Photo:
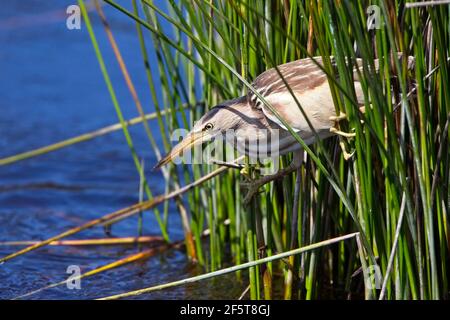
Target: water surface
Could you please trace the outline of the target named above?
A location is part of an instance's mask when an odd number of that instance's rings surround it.
[[[80,30],[67,30],[65,10],[73,1],[10,0],[1,5],[0,16],[0,158],[46,145],[118,122],[85,27]],[[0,167],[0,241],[43,240],[87,221],[138,202],[139,177],[121,131],[32,159]],[[0,298],[9,299],[55,282],[67,279],[67,266],[77,265],[85,272],[139,251],[136,247],[51,247],[42,248],[7,262],[0,266]],[[131,264],[82,280],[81,290],[69,290],[64,285],[29,297],[35,299],[91,299],[142,288],[195,275],[205,271],[188,262],[183,251],[171,250],[147,260]],[[134,23],[106,5],[104,9],[110,22],[126,63],[146,112],[153,111],[150,99]],[[243,286],[231,275],[217,280],[157,292],[140,297],[147,299],[203,298],[237,298]],[[98,19],[91,11],[94,26],[125,117],[130,118],[138,115]],[[164,184],[160,173],[149,170],[157,162],[142,127],[137,126],[130,129],[136,148],[146,164],[146,174],[154,194],[162,193]],[[137,232],[137,216],[113,225],[112,236],[135,236]],[[183,236],[179,216],[172,205],[169,216],[169,233],[172,240],[180,240]],[[144,233],[151,236],[160,234],[153,212],[145,212],[144,217]],[[105,237],[104,229],[97,227],[75,235],[70,239],[80,239]],[[22,247],[0,246],[0,256],[6,256]],[[128,8],[131,1],[118,1]]]

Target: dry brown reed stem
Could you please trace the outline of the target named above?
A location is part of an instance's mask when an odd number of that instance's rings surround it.
[[[56,241],[50,243],[47,245],[54,246],[91,246],[114,245],[121,245],[144,244],[157,244],[162,242],[165,240],[159,236],[142,236],[140,237],[127,237],[113,238],[91,239],[70,240],[66,240]],[[0,242],[0,246],[20,246],[33,245],[39,243],[39,241],[3,241],[5,242]]]
[[[133,100],[140,115],[147,134],[151,138],[153,147],[159,158],[160,154],[159,150],[154,143],[150,129],[147,121],[145,118],[145,114],[143,110],[142,105],[138,96],[134,85],[132,81],[127,68],[117,44],[113,35],[110,27],[108,23],[105,15],[100,5],[99,4],[98,0],[95,0],[94,3],[97,11],[104,26],[107,36],[112,48],[120,69],[124,77],[127,86],[131,94]]]

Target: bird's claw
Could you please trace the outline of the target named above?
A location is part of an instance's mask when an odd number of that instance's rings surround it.
[[[331,127],[330,130],[330,132],[344,137],[347,138],[352,138],[356,136],[356,134],[352,132],[352,133],[343,132],[335,127]],[[333,116],[329,117],[330,122],[331,121],[334,121],[335,123],[339,123],[339,122],[348,118],[346,114],[342,112],[340,112],[340,114],[336,116]]]
[[[250,174],[247,166],[245,166],[240,170],[240,174],[246,178],[248,180],[250,180]]]
[[[347,119],[347,115],[345,113],[341,112],[339,115],[335,116],[330,116],[329,119],[330,121],[339,122],[343,120]]]
[[[244,165],[240,171],[240,173],[243,177],[244,176],[247,181],[253,181],[252,176],[250,173],[249,167],[245,166]],[[260,176],[261,174],[261,168],[259,167],[252,167],[252,171],[257,173],[257,176]]]
[[[350,133],[341,131],[335,127],[331,127],[330,130],[331,133],[344,137],[348,139],[354,138],[357,134],[353,132]],[[342,150],[344,159],[347,161],[352,158],[355,153],[355,151],[351,152],[352,153],[347,152],[345,145],[346,144],[342,141],[339,143]],[[347,115],[342,112],[338,115],[329,117],[329,120],[338,123],[343,120],[347,119]],[[360,111],[364,113],[366,108],[362,107],[362,110],[360,107]]]
[[[334,127],[331,127],[330,130],[330,132],[344,137],[347,138],[354,138],[356,135],[356,133],[349,133],[341,131],[338,129]]]
[[[351,152],[352,153],[347,152],[345,145],[343,141],[342,140],[339,144],[341,148],[343,155],[345,161],[347,161],[352,158],[355,153],[355,151]]]

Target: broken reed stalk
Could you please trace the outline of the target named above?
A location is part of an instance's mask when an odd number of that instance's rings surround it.
[[[152,208],[168,200],[178,196],[207,181],[213,178],[219,174],[229,169],[228,167],[220,167],[199,179],[166,195],[160,195],[150,200],[130,206],[106,215],[100,218],[92,220],[78,227],[73,228],[48,239],[35,244],[11,254],[0,259],[0,264],[19,256],[29,252],[47,245],[53,242],[69,236],[103,223],[112,219],[115,219],[124,215],[130,216]],[[239,157],[232,162],[237,162],[243,159],[243,157]]]

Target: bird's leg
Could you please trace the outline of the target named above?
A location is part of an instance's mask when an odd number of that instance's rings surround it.
[[[331,121],[339,122],[348,118],[346,114],[347,113],[345,113],[341,111],[339,115],[335,116],[330,116],[329,119]],[[359,106],[359,111],[364,114],[365,112],[365,106],[361,106],[360,108]]]
[[[245,203],[243,204],[248,204],[255,194],[258,192],[259,188],[268,183],[272,181],[283,177],[291,173],[296,170],[295,166],[291,163],[289,166],[280,170],[275,174],[264,176],[263,177],[256,180],[248,183],[242,184],[240,185],[247,186],[248,186],[249,189],[243,201]]]
[[[338,135],[342,136],[346,138],[352,138],[356,136],[356,134],[354,133],[349,133],[341,131],[338,129],[334,127],[331,127],[330,130],[330,132],[335,134]]]
[[[339,122],[343,120],[347,119],[347,115],[343,112],[340,112],[340,114],[336,116],[333,116],[329,117],[329,120],[332,121]]]
[[[253,197],[258,191],[260,187],[274,180],[279,179],[291,173],[301,167],[303,155],[303,149],[301,151],[294,153],[294,158],[292,162],[286,167],[280,170],[276,173],[271,175],[267,175],[255,180],[248,183],[241,183],[242,186],[247,186],[249,190],[248,191],[243,201],[247,205]]]
[[[330,128],[330,132],[348,139],[355,137],[357,135],[354,133],[350,133],[344,132],[338,129],[334,126]],[[343,153],[343,156],[346,161],[350,159],[354,154],[354,151],[350,153],[346,150],[346,147],[344,141],[340,141],[339,144]],[[342,112],[338,115],[329,117],[330,121],[335,121],[335,123],[339,123],[341,121],[345,119],[347,119],[347,115]],[[364,113],[366,108],[362,107],[361,106],[360,111]]]
[[[330,132],[347,138],[352,138],[356,136],[356,134],[354,133],[350,133],[344,132],[338,129],[334,126],[330,128]],[[347,119],[347,115],[345,113],[341,112],[340,113],[340,114],[336,116],[333,116],[329,117],[329,120],[338,123],[343,120]]]
[[[330,132],[335,134],[338,135],[342,136],[346,138],[352,138],[356,136],[356,134],[354,133],[350,133],[344,132],[336,128],[336,124],[343,120],[347,119],[347,115],[345,113],[341,112],[340,111],[339,115],[329,117],[329,120],[335,122],[335,126],[334,126],[330,128]]]

